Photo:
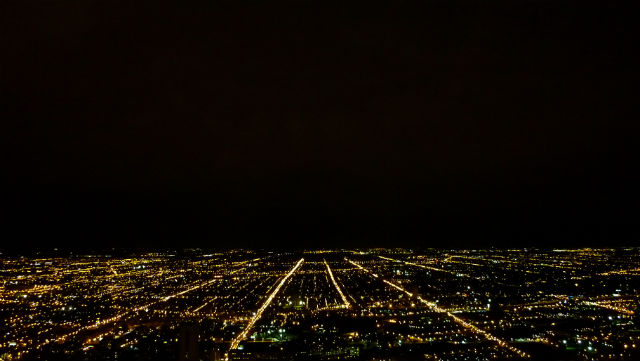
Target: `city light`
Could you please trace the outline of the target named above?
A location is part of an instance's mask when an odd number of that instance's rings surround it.
[[[309,250],[298,252],[236,250],[177,257],[170,253],[152,253],[125,257],[93,256],[3,258],[0,267],[0,360],[83,359],[209,359],[220,361],[284,359],[307,360],[317,359],[367,361],[382,357],[411,357],[430,360],[516,359],[551,359],[636,360],[640,354],[640,336],[636,331],[639,278],[618,270],[633,270],[640,261],[640,250],[617,251],[592,249],[555,251],[505,250],[445,250],[365,249],[361,250]]]

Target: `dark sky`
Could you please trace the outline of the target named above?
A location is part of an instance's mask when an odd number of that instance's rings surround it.
[[[256,247],[404,246],[440,247],[639,245],[638,96],[638,20],[624,2],[451,0],[414,2],[288,1],[227,1],[183,2],[112,0],[53,1],[7,0],[0,5],[2,103],[1,242],[4,249],[60,247]]]

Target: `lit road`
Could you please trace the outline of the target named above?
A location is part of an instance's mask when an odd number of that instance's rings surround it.
[[[349,302],[341,289],[337,283],[335,279],[332,271],[328,263],[327,263],[325,259],[324,262],[327,268],[328,273],[332,282],[339,294],[343,301],[343,303],[344,307],[348,309],[351,308],[350,302]]]
[[[278,285],[269,296],[266,300],[256,312],[250,320],[242,332],[236,336],[236,338],[232,340],[230,350],[237,349],[240,343],[246,338],[256,322],[259,320],[262,315],[262,313],[266,310],[280,290],[286,283],[291,276],[297,271],[304,262],[304,258],[301,258],[296,264],[282,279]]]

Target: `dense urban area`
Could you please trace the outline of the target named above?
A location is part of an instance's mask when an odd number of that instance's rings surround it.
[[[69,254],[30,256],[0,255],[0,360],[15,360],[425,360],[640,360],[640,322],[638,305],[640,290],[640,248],[620,249],[417,250],[395,249],[338,250],[283,252],[240,250],[208,253],[197,249],[177,252],[85,255]]]

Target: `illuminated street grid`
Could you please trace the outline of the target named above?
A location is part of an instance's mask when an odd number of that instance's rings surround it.
[[[154,360],[555,360],[640,360],[640,321],[638,317],[640,284],[640,253],[638,249],[524,250],[483,250],[469,251],[370,249],[282,253],[241,250],[207,254],[196,250],[179,254],[140,254],[128,256],[0,257],[0,359],[5,360],[108,360],[129,359]]]

